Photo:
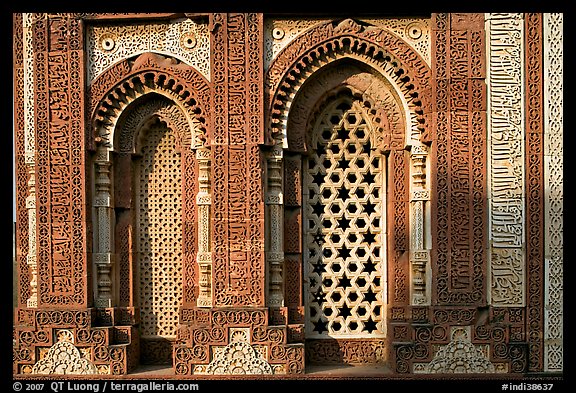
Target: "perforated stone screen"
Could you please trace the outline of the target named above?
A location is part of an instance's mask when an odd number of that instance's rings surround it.
[[[175,337],[178,324],[178,311],[182,298],[182,226],[181,169],[180,156],[175,150],[175,135],[159,122],[147,130],[143,138],[142,157],[136,165],[137,171],[136,181],[137,203],[137,232],[139,269],[138,282],[141,322],[141,334],[145,337],[161,337],[168,338]]]
[[[371,144],[371,129],[361,108],[349,96],[333,102],[325,109],[314,131],[312,142],[315,149],[305,161],[305,183],[304,190],[305,212],[305,241],[307,309],[307,334],[308,338],[349,337],[376,337],[384,335],[383,316],[385,311],[382,297],[384,284],[383,213],[383,158],[375,153]]]

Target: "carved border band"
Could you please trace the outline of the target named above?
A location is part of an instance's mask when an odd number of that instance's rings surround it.
[[[489,172],[490,236],[491,244],[489,256],[490,262],[490,303],[495,306],[523,306],[525,298],[524,219],[524,62],[523,18],[522,14],[487,14],[487,23],[489,48],[488,63],[489,124],[488,128],[489,150]]]
[[[480,304],[485,302],[486,292],[484,273],[486,266],[486,218],[486,139],[486,107],[484,35],[484,19],[482,14],[434,14],[432,26],[433,113],[436,129],[436,143],[432,147],[432,159],[436,164],[432,182],[434,188],[432,205],[436,207],[432,217],[432,226],[436,232],[433,238],[432,259],[435,266],[433,295],[440,304]]]
[[[36,103],[35,123],[36,155],[37,228],[38,244],[37,260],[39,281],[38,286],[38,304],[65,307],[86,307],[89,299],[87,259],[87,237],[84,226],[87,218],[86,205],[84,122],[84,98],[82,93],[84,84],[83,29],[81,21],[64,17],[38,18],[33,22],[35,59],[34,64],[34,80]]]
[[[527,268],[530,272],[526,284],[528,289],[527,298],[527,313],[529,358],[528,365],[528,371],[543,370],[543,339],[542,334],[544,322],[543,317],[544,277],[544,234],[543,230],[544,214],[544,155],[543,76],[543,33],[542,14],[525,14],[525,41],[526,45],[525,60],[526,96],[530,98],[526,100],[525,157],[526,185],[526,229],[526,248]]]
[[[563,245],[563,172],[564,166],[563,153],[563,13],[544,14],[544,101],[546,105],[544,109],[545,118],[544,131],[544,180],[547,187],[545,191],[545,265],[544,344],[544,371],[563,371]]]
[[[265,287],[263,278],[265,274],[264,247],[264,201],[261,168],[264,162],[258,144],[263,141],[263,103],[261,94],[263,75],[262,60],[262,14],[218,14],[211,15],[210,28],[213,32],[210,45],[213,49],[211,68],[213,77],[212,106],[214,110],[212,143],[213,205],[214,216],[212,223],[214,298],[213,306],[263,306]]]

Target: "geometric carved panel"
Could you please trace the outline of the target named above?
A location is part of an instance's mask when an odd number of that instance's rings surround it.
[[[350,95],[336,100],[326,108],[313,134],[314,150],[304,163],[305,173],[304,201],[305,255],[307,274],[305,288],[307,299],[307,338],[380,337],[384,335],[384,318],[383,295],[384,279],[383,246],[382,159],[371,147],[373,131],[358,103],[352,101]]]
[[[181,168],[180,155],[175,152],[175,137],[173,132],[157,121],[145,133],[141,160],[137,162],[136,191],[137,248],[139,263],[139,302],[141,317],[141,335],[146,336],[175,337],[178,324],[178,309],[182,301],[182,271]]]

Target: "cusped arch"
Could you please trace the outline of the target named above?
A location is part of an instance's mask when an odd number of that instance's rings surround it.
[[[282,230],[286,238],[284,252],[303,258],[302,243],[304,227],[296,218],[304,215],[304,172],[308,166],[305,162],[313,147],[307,139],[324,110],[336,99],[348,96],[367,116],[377,142],[370,147],[378,150],[386,167],[385,184],[386,194],[384,227],[387,234],[385,242],[387,306],[411,303],[416,290],[412,278],[412,251],[421,251],[425,246],[412,238],[410,234],[430,232],[430,223],[422,212],[426,211],[429,195],[429,186],[426,176],[429,148],[424,145],[432,141],[430,128],[427,122],[431,105],[431,70],[419,54],[400,38],[388,30],[350,20],[323,23],[301,34],[283,49],[271,64],[266,75],[266,142],[273,145],[273,155],[284,159],[283,191],[287,202],[284,206],[285,222]],[[285,281],[303,283],[305,279],[302,272],[287,272]]]
[[[287,120],[287,150],[301,152],[307,151],[306,142],[309,137],[307,130],[314,126],[317,116],[321,113],[327,102],[344,91],[350,91],[355,100],[359,102],[366,112],[368,117],[375,128],[377,138],[374,142],[374,146],[384,152],[394,149],[402,149],[410,142],[405,140],[410,134],[409,108],[386,79],[382,78],[375,70],[353,59],[343,59],[323,67],[305,82],[293,101]]]
[[[182,205],[181,212],[182,222],[195,223],[197,214],[195,201],[198,190],[198,177],[196,156],[209,157],[207,142],[210,124],[209,86],[204,77],[192,67],[153,53],[147,53],[119,62],[100,75],[89,87],[88,97],[89,125],[87,129],[86,142],[89,149],[95,152],[93,159],[93,204],[96,211],[92,225],[94,229],[94,251],[97,274],[101,276],[108,268],[118,271],[119,280],[99,280],[95,291],[96,303],[99,307],[117,304],[124,306],[135,306],[135,294],[132,276],[133,229],[136,211],[134,194],[135,188],[130,180],[135,174],[141,142],[146,140],[149,130],[158,130],[158,122],[174,136],[174,149],[179,152],[178,164],[181,168],[180,184]],[[195,282],[196,269],[193,258],[196,251],[196,229],[182,231],[182,246],[189,257],[183,259],[183,305],[196,301]],[[120,255],[117,261],[112,255]],[[112,261],[105,265],[100,261]]]
[[[195,136],[201,126],[200,122],[195,118],[189,119],[183,111],[181,107],[169,98],[163,95],[156,93],[148,93],[130,103],[117,121],[114,133],[113,144],[113,150],[122,153],[127,153],[140,154],[143,137],[148,129],[150,124],[154,123],[157,119],[166,124],[167,128],[171,129],[175,133],[176,139],[176,150],[180,152],[184,149],[192,150],[195,146]]]
[[[147,52],[136,57],[119,62],[102,74],[90,85],[88,102],[90,114],[90,126],[87,140],[89,148],[94,150],[98,146],[103,146],[109,149],[114,149],[115,133],[119,121],[124,117],[126,110],[136,108],[133,104],[142,102],[142,97],[154,92],[156,96],[162,96],[173,103],[174,108],[179,108],[188,123],[188,128],[194,132],[190,145],[192,149],[205,147],[208,136],[210,123],[209,116],[209,88],[208,83],[202,75],[192,67],[154,53]]]
[[[265,82],[267,103],[266,116],[266,135],[268,144],[280,140],[285,136],[289,114],[298,94],[308,79],[323,67],[342,59],[355,59],[360,63],[367,64],[388,81],[408,108],[411,116],[410,122],[412,131],[421,135],[417,138],[425,142],[430,142],[430,130],[426,122],[427,113],[431,107],[430,100],[430,84],[431,70],[418,53],[399,37],[387,30],[348,19],[343,21],[332,21],[321,24],[303,33],[283,49],[270,65]]]

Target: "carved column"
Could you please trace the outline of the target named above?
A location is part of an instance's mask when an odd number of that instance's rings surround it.
[[[198,217],[198,245],[197,262],[199,266],[199,295],[197,301],[199,307],[212,307],[212,258],[210,250],[210,209],[211,205],[210,182],[210,151],[204,147],[196,151],[196,156],[199,167],[199,191],[197,195]]]
[[[267,161],[268,177],[268,188],[265,201],[267,206],[269,221],[269,242],[267,255],[268,277],[268,292],[267,305],[270,307],[282,307],[284,302],[283,289],[283,261],[284,257],[283,248],[283,204],[282,181],[282,161],[281,152],[272,152],[268,157]]]
[[[412,185],[411,200],[412,222],[412,240],[410,257],[412,276],[411,287],[411,303],[414,305],[423,305],[430,304],[427,285],[427,276],[429,267],[430,255],[425,246],[425,216],[426,202],[430,200],[430,193],[426,186],[426,160],[428,152],[425,146],[416,145],[412,147]]]
[[[113,281],[111,277],[114,265],[114,256],[112,248],[112,227],[113,207],[111,193],[110,162],[107,151],[103,150],[99,152],[95,165],[95,192],[94,203],[96,223],[97,230],[96,247],[97,252],[93,253],[93,259],[96,266],[96,293],[95,306],[102,308],[110,307],[114,306],[114,294]]]

